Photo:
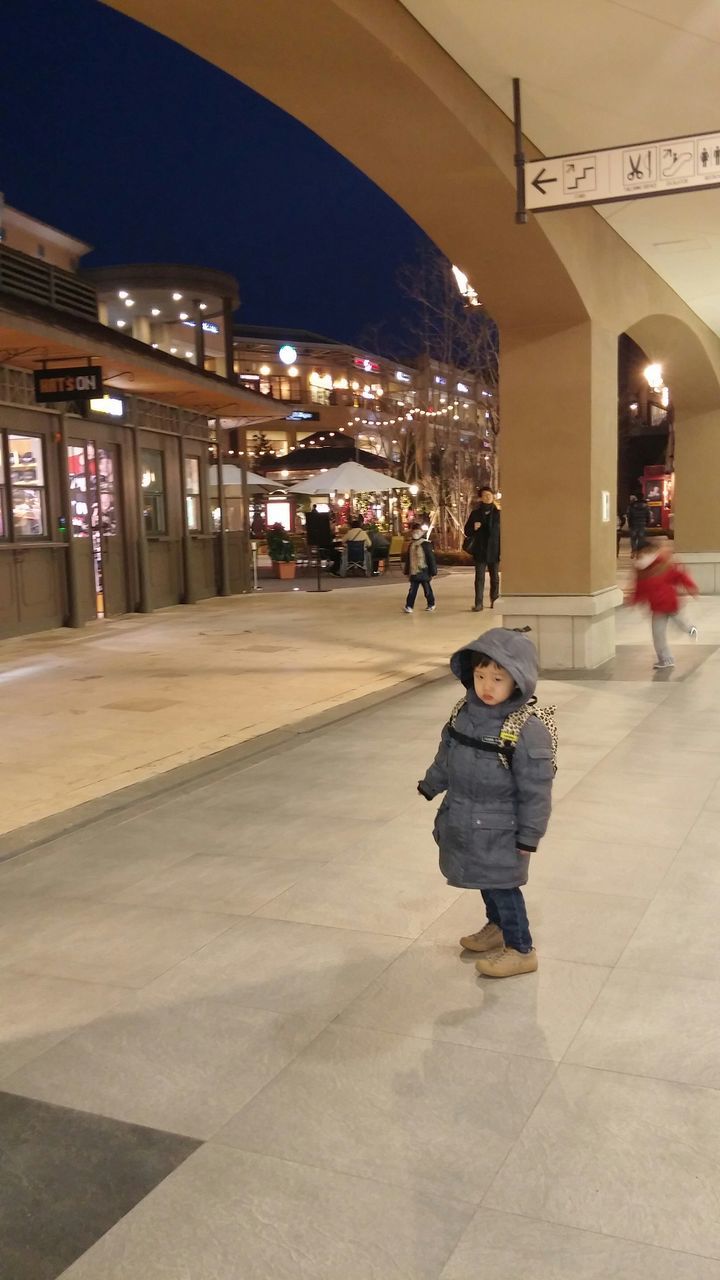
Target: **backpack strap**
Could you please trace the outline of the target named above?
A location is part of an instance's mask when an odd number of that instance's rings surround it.
[[[465,704],[466,698],[460,699],[451,712],[447,727],[451,736],[462,745],[481,750],[495,752],[503,768],[510,770],[512,766],[512,759],[522,731],[530,718],[535,715],[545,727],[550,735],[553,755],[553,771],[557,772],[557,749],[558,741],[557,728],[554,720],[555,706],[550,706],[541,708],[537,707],[537,699],[533,697],[521,707],[510,713],[503,723],[498,738],[475,739],[456,730],[454,726],[460,710]]]

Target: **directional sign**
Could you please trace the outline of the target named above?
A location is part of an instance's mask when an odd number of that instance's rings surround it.
[[[525,204],[527,209],[536,212],[586,204],[592,205],[672,193],[720,185],[720,132],[585,152],[525,162]]]

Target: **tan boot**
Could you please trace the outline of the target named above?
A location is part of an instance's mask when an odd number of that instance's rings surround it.
[[[538,961],[535,949],[527,953],[523,953],[511,948],[503,947],[502,950],[496,951],[476,961],[476,970],[486,977],[503,978],[534,972],[538,969]]]
[[[487,952],[503,948],[504,940],[501,929],[496,925],[488,922],[481,930],[476,933],[463,937],[459,940],[460,944],[464,949],[476,952]]]

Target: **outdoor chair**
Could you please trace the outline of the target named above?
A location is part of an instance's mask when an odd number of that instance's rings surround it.
[[[345,577],[351,573],[359,573],[365,576],[369,576],[371,572],[369,550],[361,540],[347,541],[343,548],[343,561],[340,574]]]

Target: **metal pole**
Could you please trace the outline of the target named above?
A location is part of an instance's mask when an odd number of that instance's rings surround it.
[[[232,383],[237,383],[238,379],[234,367],[233,324],[233,315],[232,300],[224,297],[222,301],[223,317],[223,330],[226,370],[226,379]]]
[[[136,504],[138,567],[139,609],[141,613],[152,613],[149,591],[149,565],[148,552],[144,520],[144,504],[142,482],[142,470],[141,453],[139,441],[139,428],[133,424],[131,427],[133,443],[133,468],[135,483]]]
[[[185,604],[191,604],[196,602],[196,597],[193,591],[191,541],[188,520],[187,502],[185,476],[186,456],[184,435],[180,435],[179,442],[181,481],[182,529],[183,596]]]
[[[247,454],[245,449],[240,462],[241,478],[242,524],[243,551],[242,560],[242,573],[241,592],[246,593],[250,592],[249,571],[250,525],[250,498],[247,471],[246,458]]]
[[[513,78],[513,108],[515,148],[514,161],[516,169],[516,208],[515,219],[516,223],[523,225],[527,223],[527,214],[525,204],[525,158],[523,148],[520,83],[519,78]]]
[[[58,449],[60,470],[62,510],[66,528],[67,547],[66,572],[68,608],[67,625],[73,628],[81,628],[84,624],[80,615],[78,591],[77,570],[74,548],[72,521],[72,504],[69,473],[69,462],[67,445],[66,422],[65,414],[61,413],[58,420],[59,430],[59,445]]]
[[[220,579],[219,596],[224,597],[230,596],[229,550],[227,538],[226,519],[226,506],[222,459],[220,444],[220,433],[221,429],[218,424],[216,449],[217,467],[218,506],[220,514],[219,548],[220,556]]]

